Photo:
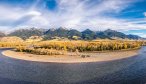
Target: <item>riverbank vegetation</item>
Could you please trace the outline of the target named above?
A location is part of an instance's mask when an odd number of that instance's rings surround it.
[[[14,37],[5,37],[0,40],[0,47],[4,47],[13,48],[18,52],[25,52],[34,54],[43,55],[65,55],[67,53],[73,52],[77,54],[81,52],[99,52],[110,51],[123,50],[127,50],[138,49],[142,46],[146,44],[146,42],[145,42],[141,40],[104,40],[106,39],[98,40],[92,40],[88,41],[80,40],[51,40],[41,41],[43,40],[39,37],[35,36],[31,37],[28,39],[24,40],[20,38],[15,36],[16,37],[12,36]]]
[[[67,53],[68,52],[73,52],[77,53],[84,52],[98,52],[111,51],[122,50],[126,50],[139,49],[143,44],[143,42],[141,41],[129,41],[113,40],[100,40],[96,41],[45,41],[35,42],[35,43],[23,46],[18,46],[16,47],[16,51],[21,52],[26,52],[34,54],[45,55],[62,55]]]

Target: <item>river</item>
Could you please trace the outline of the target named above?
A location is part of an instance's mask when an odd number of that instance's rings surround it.
[[[10,58],[6,56],[2,56],[1,52],[8,49],[0,49],[0,80],[0,84],[145,84],[146,82],[146,47],[142,47],[139,51],[139,54],[135,56],[118,60],[105,62],[83,63],[66,64],[62,63],[44,63],[27,61]]]

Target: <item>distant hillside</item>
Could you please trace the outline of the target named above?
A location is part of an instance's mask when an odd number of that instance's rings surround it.
[[[7,35],[10,36],[15,36],[19,37],[23,39],[27,39],[32,36],[42,36],[44,31],[40,29],[31,28],[29,29],[22,29],[16,30],[12,32],[9,34]]]
[[[67,38],[72,39],[73,36],[76,36],[81,37],[82,33],[81,35],[81,32],[78,31],[73,29],[69,30],[65,28],[59,27],[61,28],[55,29],[50,29],[44,33],[46,39],[51,39],[53,37],[63,37]]]
[[[113,30],[109,29],[106,30],[101,32],[97,32],[96,34],[98,38],[102,38],[103,39],[107,38],[110,39],[118,38],[121,39],[119,38],[124,39],[136,39],[134,40],[142,39],[142,37],[135,35],[130,35],[132,34],[128,35],[124,34],[124,33]]]
[[[69,31],[68,30],[61,27],[62,28],[54,29],[50,29],[43,34],[45,35],[49,38],[56,36],[59,37],[68,37],[68,33]]]
[[[124,33],[118,32],[114,30],[108,29],[102,32],[107,36],[111,38],[112,37],[118,37],[124,39],[127,37]]]
[[[146,39],[144,38],[139,37],[141,36],[135,35],[130,35],[132,34],[126,36],[128,37],[126,38],[131,39]]]
[[[8,37],[2,37],[0,40],[0,42],[24,42],[22,41],[24,40],[19,37],[14,36],[10,36]]]
[[[17,36],[23,39],[27,39],[32,36],[43,36],[45,40],[54,39],[74,39],[87,40],[102,39],[135,39],[133,40],[143,39],[142,37],[135,35],[130,35],[132,34],[128,35],[124,34],[124,33],[109,29],[108,29],[104,31],[93,31],[89,29],[87,29],[81,32],[77,30],[73,29],[69,29],[61,27],[56,29],[51,29],[45,30],[32,28],[30,29],[21,29],[14,31],[9,34],[9,36]]]
[[[7,36],[2,32],[0,30],[0,37],[2,37]]]
[[[96,33],[90,30],[91,29],[88,29],[84,30],[82,33],[81,31],[82,35],[82,39],[88,40],[92,40],[97,38]]]

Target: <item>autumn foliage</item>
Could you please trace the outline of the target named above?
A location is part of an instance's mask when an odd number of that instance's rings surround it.
[[[142,41],[126,41],[110,40],[102,40],[98,41],[45,41],[37,42],[30,45],[34,45],[30,47],[26,46],[20,47],[15,48],[17,49],[17,51],[33,53],[33,54],[48,55],[62,55],[66,53],[67,52],[76,52],[78,50],[79,52],[96,51],[107,51],[122,50],[126,50],[137,49],[141,47],[143,43]]]
[[[109,51],[122,50],[126,50],[137,49],[141,47],[143,45],[144,45],[146,44],[142,41],[136,41],[126,40],[128,41],[124,40],[98,40],[96,41],[44,41],[28,43],[26,42],[0,42],[0,47],[11,47],[16,49],[14,50],[21,52],[25,52],[34,54],[45,55],[63,55],[67,53],[68,52],[77,52],[75,51],[82,52],[99,51]]]

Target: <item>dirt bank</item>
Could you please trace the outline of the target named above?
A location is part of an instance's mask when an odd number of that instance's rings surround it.
[[[68,54],[66,55],[58,55],[54,56],[44,55],[36,55],[20,52],[16,52],[12,50],[7,50],[1,53],[4,55],[12,58],[14,58],[24,60],[32,61],[45,62],[49,62],[64,63],[75,63],[90,62],[95,62],[108,61],[121,59],[130,57],[135,56],[138,54],[138,50],[124,51],[107,52],[105,53],[94,53],[96,52],[92,53],[94,52],[86,53],[80,53],[83,54],[91,56],[89,57],[83,58],[79,56],[72,56]]]

